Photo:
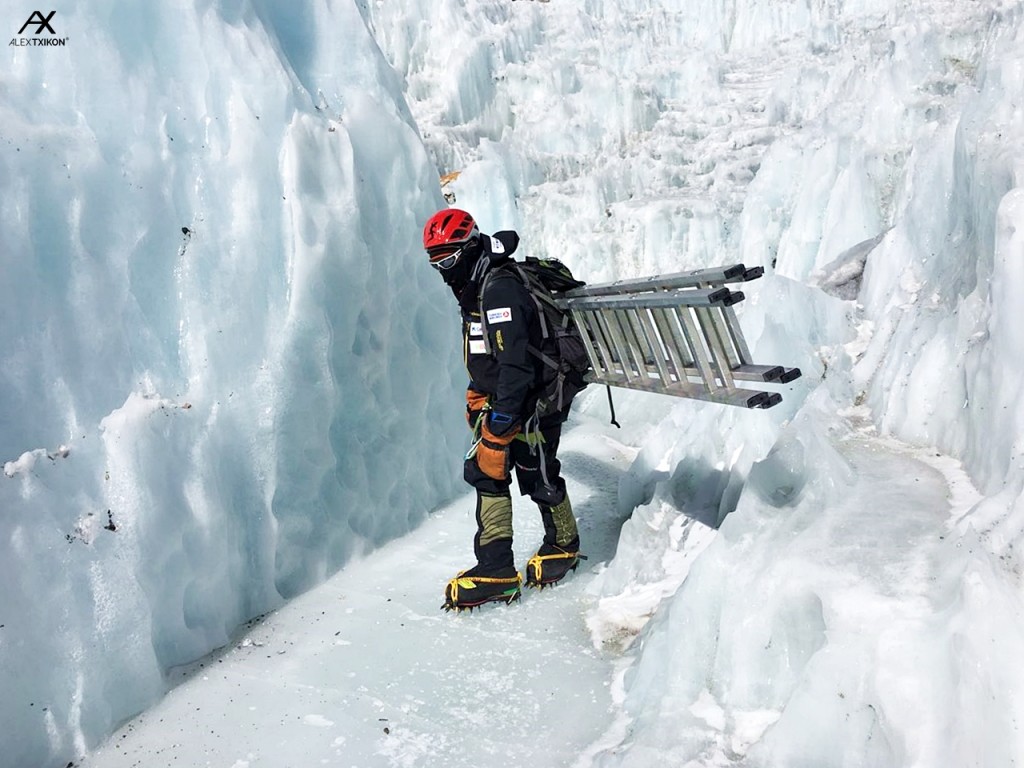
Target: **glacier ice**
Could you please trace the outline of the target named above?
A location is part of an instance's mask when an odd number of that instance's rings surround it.
[[[100,45],[46,58],[12,48],[0,82],[0,304],[7,343],[0,355],[0,579],[0,675],[9,682],[0,712],[19,732],[13,757],[78,755],[165,690],[167,669],[227,641],[236,627],[423,520],[426,510],[453,492],[462,438],[457,393],[462,384],[446,297],[431,276],[414,269],[418,224],[441,203],[436,173],[461,172],[450,189],[487,229],[516,226],[528,253],[559,256],[590,282],[739,261],[766,268],[740,312],[756,357],[803,368],[778,408],[753,413],[624,393],[615,402],[636,457],[620,484],[616,515],[626,518],[615,555],[588,583],[588,663],[554,676],[568,690],[585,665],[588,686],[603,669],[592,654],[615,656],[613,728],[580,754],[583,765],[1003,765],[1021,756],[1018,650],[1024,638],[1017,584],[1022,497],[1019,312],[1021,187],[1020,92],[1024,12],[1015,0],[963,4],[934,0],[769,3],[763,0],[502,2],[475,0],[285,4],[228,0],[132,7],[104,0],[57,14],[57,22]],[[445,750],[443,730],[416,701],[405,703],[417,729],[379,749],[373,737],[334,734],[352,725],[344,680],[297,695],[329,758],[361,743],[374,758],[411,766]],[[387,563],[441,545],[447,532],[431,527],[430,541],[394,541]],[[284,632],[302,633],[307,597],[281,613]],[[457,685],[434,687],[413,662],[408,674],[458,709]],[[287,670],[306,685],[320,672],[318,650]],[[373,639],[376,626],[358,615],[344,641]],[[589,419],[603,412],[603,392],[587,392],[581,404]],[[581,460],[589,474],[608,483],[600,461]],[[506,633],[526,633],[510,616],[496,617]],[[317,709],[316,696],[336,698],[336,709]],[[534,748],[505,733],[519,756]]]
[[[52,23],[71,40],[61,49],[6,48],[0,91],[0,307],[5,343],[0,354],[0,480],[0,671],[4,692],[0,705],[7,764],[38,764],[75,755],[163,693],[165,671],[225,643],[240,623],[319,582],[354,555],[414,527],[454,489],[461,434],[457,401],[458,353],[440,284],[418,269],[418,226],[443,201],[395,73],[383,59],[357,3],[316,2],[293,8],[275,2],[123,3],[108,1],[59,7]]]

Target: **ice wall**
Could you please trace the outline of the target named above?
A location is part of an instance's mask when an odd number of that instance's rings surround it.
[[[698,754],[712,765],[740,754],[748,765],[1009,765],[1024,748],[1015,726],[1021,680],[1009,658],[1023,631],[1014,588],[1019,579],[1022,489],[1019,314],[1013,294],[1020,279],[1021,151],[1013,137],[1021,132],[1022,7],[1016,3],[971,10],[942,4],[908,3],[876,15],[839,14],[829,24],[837,50],[819,49],[820,35],[807,31],[810,57],[778,81],[768,104],[780,119],[800,124],[771,145],[746,193],[735,252],[745,263],[762,263],[776,275],[747,307],[743,319],[761,357],[799,353],[816,388],[787,426],[768,436],[733,418],[720,421],[721,438],[710,423],[673,414],[675,430],[648,442],[625,489],[641,504],[624,528],[620,553],[603,578],[603,609],[591,620],[597,637],[619,645],[632,620],[655,613],[623,682],[626,740],[598,755],[597,766],[641,766],[658,759],[689,765]],[[959,506],[948,468],[945,482],[896,455],[877,467],[850,428],[891,436],[957,457],[985,497]],[[701,525],[730,513],[710,546]],[[703,446],[680,434],[694,425]],[[905,477],[916,478],[912,493],[900,488]]]
[[[61,765],[162,693],[164,671],[225,643],[238,625],[316,583],[356,554],[409,529],[454,488],[461,439],[456,324],[442,286],[419,261],[419,229],[442,202],[436,176],[405,105],[399,81],[381,56],[356,2],[99,2],[57,2],[51,23],[68,44],[59,48],[5,47],[0,75],[0,392],[0,673],[0,765]]]
[[[1024,466],[1020,459],[1024,409],[1019,396],[1024,370],[1016,295],[1022,283],[1021,264],[1024,254],[1020,230],[1024,217],[1021,201],[1024,178],[1024,151],[1014,139],[1024,127],[1020,103],[1024,90],[1024,10],[1017,4],[994,16],[982,57],[958,64],[972,69],[976,85],[955,120],[948,121],[928,150],[916,157],[901,208],[903,223],[865,268],[864,310],[875,324],[875,335],[856,372],[872,409],[884,429],[914,441],[934,444],[963,458],[979,486],[989,497],[972,518],[995,552],[1012,559],[1018,569],[1024,562],[1014,544],[1024,523]],[[942,196],[922,193],[928,189],[942,189]]]

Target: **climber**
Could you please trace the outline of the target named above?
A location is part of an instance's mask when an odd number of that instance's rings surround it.
[[[528,496],[539,506],[544,528],[543,542],[526,567],[526,585],[541,588],[558,582],[578,566],[580,539],[557,456],[561,428],[571,407],[571,398],[557,411],[540,414],[537,405],[549,373],[538,351],[553,353],[542,331],[536,300],[512,267],[519,236],[513,231],[501,231],[489,236],[482,234],[469,212],[448,208],[434,214],[424,226],[423,243],[431,264],[451,290],[461,310],[464,358],[470,379],[466,394],[466,417],[473,434],[473,445],[464,464],[464,479],[476,489],[475,565],[449,581],[445,591],[445,610],[471,608],[492,601],[511,603],[519,598],[522,579],[514,563],[510,469],[514,469],[520,493]]]

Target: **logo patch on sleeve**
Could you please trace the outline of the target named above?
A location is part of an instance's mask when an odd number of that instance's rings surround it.
[[[505,252],[505,248],[503,243],[496,238],[490,236],[486,236],[489,241],[491,252],[495,254],[501,254]]]
[[[469,328],[469,336],[482,336],[482,324],[478,322],[471,322]]]
[[[483,340],[469,340],[469,353],[474,355],[479,354],[486,354],[486,348]]]
[[[487,310],[487,322],[493,324],[512,321],[512,317],[511,308],[509,307]]]

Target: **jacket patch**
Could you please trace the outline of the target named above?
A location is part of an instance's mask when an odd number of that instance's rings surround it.
[[[469,335],[474,336],[483,336],[482,324],[478,322],[471,322],[469,325]]]
[[[504,351],[504,345],[502,331],[498,330],[496,333],[495,340],[499,351]]]
[[[486,354],[486,348],[483,340],[469,340],[469,354]]]
[[[487,311],[486,319],[489,324],[493,324],[512,321],[511,307],[505,307]]]

